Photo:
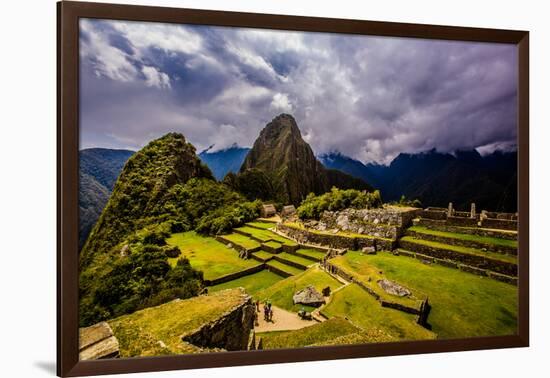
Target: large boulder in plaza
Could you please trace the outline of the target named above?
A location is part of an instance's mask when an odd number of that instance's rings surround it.
[[[301,304],[310,306],[315,307],[319,307],[325,303],[324,297],[314,287],[310,285],[303,289],[298,291],[294,294],[293,299],[294,304]]]

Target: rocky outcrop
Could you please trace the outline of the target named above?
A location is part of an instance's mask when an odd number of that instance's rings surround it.
[[[249,342],[250,331],[253,329],[254,323],[255,307],[250,296],[246,296],[241,303],[228,311],[214,321],[203,325],[199,328],[190,332],[182,337],[182,341],[187,342],[196,346],[206,348],[221,348],[229,351],[240,350],[247,350]]]
[[[310,285],[301,290],[296,292],[293,297],[293,304],[301,304],[310,306],[315,307],[319,307],[325,303],[325,301],[321,293],[318,292],[314,287]]]
[[[114,335],[110,326],[106,322],[102,322],[79,330],[79,360],[86,360],[102,359],[111,358],[115,358],[119,357],[119,345],[118,341]]]
[[[290,203],[297,205],[311,192],[318,194],[329,191],[333,185],[343,189],[353,188],[373,190],[371,186],[361,180],[336,170],[327,170],[317,159],[308,143],[304,141],[294,118],[288,114],[281,114],[268,123],[261,132],[245,159],[239,173],[240,178],[250,176],[249,181],[269,181],[264,185],[270,193],[261,193],[260,198],[267,199],[271,198],[284,203]],[[240,182],[241,190],[245,195],[248,189],[257,191],[259,186]]]
[[[382,280],[377,281],[378,284],[386,293],[402,297],[410,296],[411,294],[410,290],[392,281],[386,279],[382,279]]]

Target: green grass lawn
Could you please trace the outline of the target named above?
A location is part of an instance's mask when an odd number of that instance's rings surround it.
[[[211,237],[205,237],[192,232],[179,233],[173,234],[167,241],[168,244],[178,246],[182,254],[176,258],[169,258],[168,260],[173,267],[180,257],[187,257],[194,268],[203,271],[205,279],[214,279],[232,273],[253,267],[259,264],[257,261],[240,259],[237,252]]]
[[[318,266],[314,266],[295,276],[289,277],[258,293],[257,296],[262,301],[267,299],[271,300],[273,304],[289,311],[297,311],[304,307],[309,311],[315,308],[299,305],[294,305],[292,298],[295,292],[304,288],[309,285],[313,285],[320,293],[323,288],[329,286],[332,291],[341,286],[341,283],[322,270]]]
[[[244,232],[249,234],[263,241],[273,240],[285,245],[294,246],[298,244],[291,240],[274,233],[266,229],[262,230],[250,227],[244,226],[236,229]]]
[[[246,249],[253,249],[261,246],[262,245],[258,242],[249,238],[249,237],[236,233],[231,233],[233,234],[223,235],[223,238],[228,240],[232,242],[233,244],[237,245]]]
[[[266,260],[273,257],[274,255],[274,254],[261,250],[260,251],[254,252],[253,255],[254,255],[265,261]]]
[[[268,241],[270,242],[265,242],[264,245],[265,245],[272,248],[276,249],[281,247],[282,246],[281,243],[273,241]]]
[[[517,248],[517,240],[512,240],[504,239],[493,237],[481,236],[469,234],[456,233],[439,231],[420,226],[414,226],[409,228],[409,230],[420,233],[431,235],[444,237],[457,239],[461,240],[477,242],[485,244],[489,244],[503,246],[513,248]]]
[[[435,264],[426,265],[417,260],[393,255],[386,253],[365,256],[369,263],[383,271],[387,277],[429,297],[429,302],[432,307],[428,320],[440,338],[458,338],[482,336],[511,335],[516,333],[517,321],[517,287],[488,278],[470,274],[459,270]]]
[[[287,331],[279,331],[259,333],[255,336],[262,338],[264,349],[292,348],[296,348],[329,343],[333,340],[340,337],[360,333],[361,329],[357,328],[348,321],[342,318],[336,317],[323,322],[297,330]]]
[[[292,275],[296,275],[301,273],[304,271],[303,270],[283,263],[275,260],[271,260],[267,262],[267,265],[272,266],[279,269]]]
[[[378,301],[356,284],[351,284],[333,294],[331,302],[322,309],[322,313],[329,317],[346,317],[354,324],[368,331],[377,332],[394,337],[399,340],[413,340],[432,339],[436,337],[434,333],[421,326],[416,323],[416,316],[389,308],[382,307]]]
[[[316,259],[322,259],[326,254],[326,252],[322,252],[317,250],[305,248],[303,248],[298,250],[299,253],[312,257]]]
[[[149,308],[111,320],[108,322],[119,342],[121,357],[154,356],[187,353],[198,353],[200,349],[181,341],[182,336],[215,319],[242,302],[242,291],[238,289],[233,289],[209,295],[196,297],[185,300],[174,301],[155,307]],[[161,346],[159,340],[163,342],[165,346]]]
[[[316,263],[312,261],[303,257],[284,252],[277,255],[278,256],[284,259],[304,266],[307,267],[314,264]]]
[[[247,293],[257,299],[256,294],[260,291],[265,289],[282,280],[283,278],[276,274],[266,270],[264,270],[257,273],[239,278],[228,282],[213,286],[208,288],[209,292],[213,293],[222,290],[239,287],[243,287]]]
[[[419,239],[409,236],[404,236],[401,240],[419,244],[435,248],[449,250],[460,253],[473,255],[485,257],[492,259],[506,262],[511,263],[517,263],[517,257],[512,255],[508,255],[492,252],[485,252],[481,250],[459,246]]]
[[[379,268],[369,263],[368,255],[362,254],[356,251],[349,251],[344,255],[340,255],[330,260],[331,263],[339,267],[369,287],[383,299],[387,301],[401,304],[413,308],[419,308],[425,296],[412,290],[412,295],[409,297],[401,297],[387,293],[377,283],[379,280],[387,278]]]
[[[275,223],[259,222],[250,222],[245,224],[247,225],[259,228],[266,229],[272,228],[276,226],[276,224]]]

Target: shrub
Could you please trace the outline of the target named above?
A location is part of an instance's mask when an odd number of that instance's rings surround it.
[[[380,192],[376,190],[372,192],[360,191],[354,189],[342,190],[333,187],[331,191],[317,196],[311,192],[297,209],[297,215],[303,219],[318,219],[324,211],[336,211],[351,207],[359,209],[366,208],[373,208],[380,207],[382,203]]]

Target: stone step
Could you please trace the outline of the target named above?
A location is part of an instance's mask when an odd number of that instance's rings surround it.
[[[262,262],[266,262],[272,259],[273,259],[274,255],[273,254],[266,251],[261,250],[253,253],[252,253],[250,257],[257,261]]]
[[[514,256],[505,255],[468,248],[414,238],[410,236],[405,236],[398,241],[399,247],[406,250],[439,259],[443,260],[447,260],[479,269],[486,270],[510,276],[517,276],[517,258]]]
[[[459,269],[466,272],[478,275],[492,278],[499,281],[505,282],[510,284],[517,285],[517,277],[503,274],[484,269],[480,269],[475,267],[459,263],[449,260],[441,259],[419,253],[414,252],[400,248],[398,248],[392,252],[400,256],[405,256],[417,259],[427,263],[432,263],[452,268]]]
[[[406,231],[406,235],[419,239],[431,241],[469,248],[478,249],[484,251],[512,255],[517,255],[517,242],[511,240],[492,237],[435,230],[423,227],[413,226]]]
[[[423,226],[434,230],[446,232],[476,235],[486,237],[493,237],[510,240],[517,240],[517,231],[486,228],[480,227],[463,227],[451,225],[447,225],[445,221],[422,218],[420,218],[413,220],[413,225]]]

